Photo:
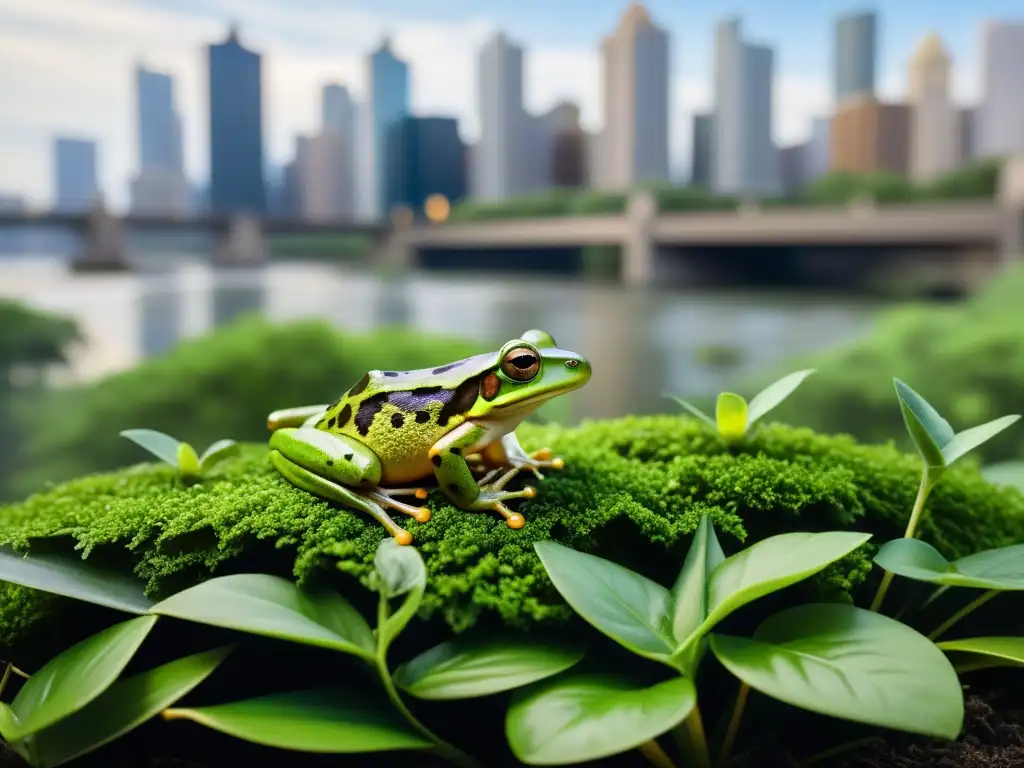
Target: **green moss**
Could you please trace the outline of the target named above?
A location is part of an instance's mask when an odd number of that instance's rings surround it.
[[[677,572],[691,533],[704,513],[711,516],[727,551],[736,551],[740,543],[791,530],[867,529],[883,540],[901,535],[914,498],[919,472],[918,460],[889,446],[864,446],[846,437],[831,437],[778,425],[762,426],[744,449],[731,451],[701,423],[670,415],[585,423],[577,428],[525,425],[519,431],[527,447],[551,446],[568,461],[564,470],[547,474],[537,499],[521,504],[528,526],[513,532],[494,516],[455,510],[435,490],[430,499],[434,517],[429,524],[407,523],[427,563],[430,578],[422,616],[441,618],[458,632],[484,619],[518,627],[566,620],[570,612],[550,585],[532,548],[533,541],[550,538],[615,559],[668,584]],[[83,553],[132,568],[156,598],[215,574],[242,569],[281,573],[307,579],[332,567],[365,580],[384,530],[356,514],[338,509],[286,484],[272,468],[264,445],[246,445],[240,455],[217,466],[200,485],[181,485],[170,467],[147,463],[109,474],[84,477],[0,510],[0,543],[28,547],[69,537]],[[993,489],[971,466],[950,470],[932,496],[922,535],[952,557],[1021,540],[1024,529],[1024,495],[1013,489]],[[39,614],[40,609],[23,590],[7,588],[0,595],[3,610],[0,635],[13,641]],[[870,553],[862,550],[830,568],[815,584],[834,595],[855,589],[867,577]]]

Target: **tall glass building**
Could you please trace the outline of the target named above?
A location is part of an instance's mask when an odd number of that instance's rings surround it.
[[[54,141],[54,153],[55,209],[61,212],[85,212],[98,200],[99,192],[97,174],[97,150],[95,141],[73,138],[58,137]]]
[[[216,213],[248,212],[261,214],[266,212],[267,202],[263,165],[264,159],[263,142],[261,56],[243,47],[239,42],[237,29],[233,26],[225,42],[208,46],[210,183],[209,194],[209,209]]]
[[[834,48],[834,89],[837,102],[848,97],[874,93],[876,77],[877,37],[877,16],[875,12],[862,12],[842,16],[836,21]]]
[[[468,183],[465,146],[458,133],[458,123],[454,118],[434,117],[406,117],[389,129],[386,144],[386,179],[387,197],[385,201],[388,210],[401,206],[406,206],[421,215],[426,198],[436,194],[442,195],[452,203],[466,196]]]
[[[369,58],[369,96],[367,106],[371,141],[370,156],[371,165],[367,192],[370,197],[370,215],[376,218],[386,217],[391,209],[387,201],[393,196],[388,192],[387,167],[388,135],[390,129],[409,115],[409,73],[407,63],[396,57],[390,48],[390,40],[385,39]]]
[[[139,65],[136,72],[138,111],[139,169],[182,170],[182,149],[180,120],[174,107],[174,84],[171,76],[149,70]]]

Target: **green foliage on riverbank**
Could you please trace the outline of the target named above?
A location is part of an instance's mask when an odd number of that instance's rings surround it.
[[[1020,309],[1024,291],[1024,267],[999,276],[975,296],[960,305],[912,306],[884,313],[872,333],[862,341],[819,355],[785,364],[785,371],[797,367],[815,367],[819,371],[801,390],[800,399],[782,404],[776,415],[781,420],[829,432],[845,432],[871,442],[898,436],[902,445],[909,447],[909,440],[902,436],[900,414],[892,408],[891,374],[918,384],[919,391],[957,426],[980,423],[1007,413],[1019,412],[1024,401],[1024,310]],[[1024,456],[1024,439],[1018,431],[1011,430],[982,445],[974,455],[986,463]]]
[[[887,446],[871,446],[778,425],[764,425],[745,442],[731,448],[703,423],[673,415],[590,422],[575,428],[524,424],[519,431],[526,448],[551,447],[567,461],[538,484],[539,496],[518,506],[528,520],[524,529],[513,531],[492,515],[459,511],[435,490],[429,501],[434,513],[430,523],[405,522],[426,561],[430,584],[420,614],[460,631],[481,623],[519,627],[562,625],[571,615],[548,581],[533,549],[534,541],[552,539],[638,569],[662,583],[670,583],[702,514],[712,518],[728,552],[776,533],[792,531],[863,530],[884,540],[902,535],[914,498],[921,461]],[[240,455],[217,464],[199,484],[185,484],[168,465],[148,464],[73,481],[0,510],[0,543],[80,549],[142,577],[153,596],[162,596],[214,575],[245,569],[305,578],[341,571],[366,581],[383,529],[360,515],[333,506],[287,484],[271,466],[265,445],[247,445]],[[1012,489],[994,489],[970,466],[952,468],[932,494],[922,536],[950,558],[1024,539],[1024,496]],[[16,643],[41,614],[37,595],[6,585],[0,591],[0,640]],[[815,594],[835,599],[854,590],[867,576],[870,552],[860,551],[835,564],[807,586]]]
[[[251,316],[203,337],[178,344],[170,353],[100,381],[50,393],[41,406],[18,414],[27,434],[20,453],[22,469],[12,485],[20,497],[53,482],[59,482],[91,472],[112,469],[142,459],[142,451],[117,433],[143,424],[195,445],[207,445],[221,438],[261,441],[267,439],[265,416],[277,408],[332,401],[369,369],[428,367],[482,351],[470,343],[452,338],[408,333],[407,329],[385,329],[367,334],[342,333],[326,322],[310,320],[281,325]]]

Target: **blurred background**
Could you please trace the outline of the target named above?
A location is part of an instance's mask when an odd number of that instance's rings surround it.
[[[436,0],[0,0],[0,498],[18,498],[56,481],[144,459],[117,431],[134,426],[161,429],[201,447],[219,438],[265,440],[265,413],[280,407],[332,400],[369,368],[430,367],[490,348],[537,326],[592,360],[596,375],[585,389],[547,405],[540,417],[563,422],[677,410],[664,393],[706,403],[726,387],[746,394],[798,366],[820,369],[777,414],[782,420],[872,440],[904,439],[890,379],[896,374],[919,390],[959,427],[1024,408],[1024,197],[1024,14],[1018,0],[891,0],[864,7],[831,1],[627,4],[618,0]],[[1024,456],[1024,442],[1011,431],[983,447],[987,462]]]

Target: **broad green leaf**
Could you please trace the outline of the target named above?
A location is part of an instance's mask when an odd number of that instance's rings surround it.
[[[941,738],[955,739],[962,729],[964,709],[960,682],[950,662],[932,642],[905,624],[878,613],[842,604],[804,604],[770,616],[757,630],[752,639],[716,634],[711,635],[711,649],[722,664],[734,675],[757,691],[776,699],[816,713],[857,722]]]
[[[939,642],[938,647],[943,651],[949,653],[963,653],[979,657],[978,663],[972,665],[972,669],[995,667],[1015,667],[1024,666],[1024,638],[1018,637],[981,637]]]
[[[1008,415],[975,427],[967,429],[957,434],[941,448],[947,467],[964,455],[1006,429],[1020,419],[1020,415]]]
[[[908,431],[927,466],[932,467],[945,467],[946,461],[942,450],[954,437],[954,431],[950,425],[922,396],[898,379],[893,379],[901,409]]]
[[[714,419],[695,406],[677,397],[670,395],[666,395],[694,416],[706,423],[717,430],[717,425]]]
[[[902,539],[891,540],[881,547],[874,560],[879,566],[892,573],[919,581],[952,587],[960,587],[993,590],[1024,590],[1024,544],[1020,544],[987,550],[950,562],[929,544],[918,539]]]
[[[755,396],[750,402],[747,415],[748,425],[751,425],[775,408],[790,396],[806,378],[815,373],[815,369],[807,369],[792,373],[769,385]]]
[[[0,580],[134,614],[145,614],[153,604],[145,595],[142,583],[120,572],[114,572],[76,555],[66,556],[47,554],[21,554],[8,547],[1,547],[0,552]]]
[[[215,670],[231,651],[231,645],[182,658],[115,683],[86,707],[33,736],[36,768],[53,768],[88,753],[136,728],[191,691]]]
[[[180,474],[189,477],[197,477],[201,474],[201,470],[199,458],[194,448],[188,443],[182,442],[178,444],[177,459],[177,466]]]
[[[378,653],[383,656],[392,642],[403,630],[413,618],[421,605],[427,578],[425,565],[419,552],[412,547],[400,545],[391,537],[381,541],[376,553],[374,562],[382,595],[388,598],[406,595],[399,609],[385,619],[377,629]]]
[[[239,444],[235,441],[230,439],[222,439],[210,445],[199,459],[200,469],[205,471],[221,461],[239,452],[240,448]]]
[[[266,574],[237,574],[212,579],[173,595],[151,608],[152,613],[253,634],[350,653],[369,659],[373,657],[374,643],[372,631],[366,621],[348,601],[333,591],[309,591],[286,579]]]
[[[719,433],[727,440],[736,440],[742,438],[746,433],[748,426],[748,410],[746,401],[739,395],[727,392],[719,393],[716,404],[716,423]]]
[[[688,553],[671,593],[671,609],[673,633],[677,642],[682,643],[701,625],[708,615],[708,589],[711,573],[726,559],[709,517],[705,514],[696,530]]]
[[[389,705],[367,700],[366,692],[336,688],[321,688],[271,695],[214,706],[195,708],[177,708],[165,710],[164,717],[169,720],[188,719],[207,727],[246,741],[277,748],[310,753],[348,754],[404,750],[430,749],[433,743],[414,731]]]
[[[506,734],[513,753],[522,762],[529,765],[576,765],[626,752],[662,735],[684,720],[696,705],[696,690],[690,678],[678,676],[650,687],[640,687],[627,679],[601,675],[568,675],[550,679],[515,694],[506,718]]]
[[[756,543],[725,560],[712,573],[709,588],[709,614],[703,626],[704,632],[741,607],[757,599],[808,578],[858,548],[871,538],[871,534],[855,532],[834,532],[812,533],[797,532],[777,535]]]
[[[178,468],[179,448],[180,444],[178,440],[164,433],[148,429],[128,429],[118,434],[130,440],[172,466]]]
[[[1024,461],[1016,460],[996,463],[983,468],[981,472],[984,478],[995,485],[1004,485],[1013,486],[1024,492]]]
[[[552,541],[540,541],[534,546],[552,582],[561,595],[580,616],[597,629],[630,650],[644,656],[664,660],[676,648],[668,616],[669,590],[637,573],[602,558],[576,551]]]
[[[9,740],[16,740],[41,730],[79,711],[109,688],[132,658],[158,620],[156,616],[141,616],[110,627],[80,642],[55,657],[27,680],[12,703],[11,708],[18,722]]]
[[[11,741],[11,735],[15,733],[19,727],[17,718],[14,714],[10,706],[4,702],[0,701],[0,734],[6,741]]]
[[[422,653],[395,671],[394,680],[399,687],[417,698],[434,700],[475,698],[517,688],[562,672],[579,662],[584,654],[582,648],[543,642],[527,638],[499,637],[475,640],[461,638],[443,643]]]

